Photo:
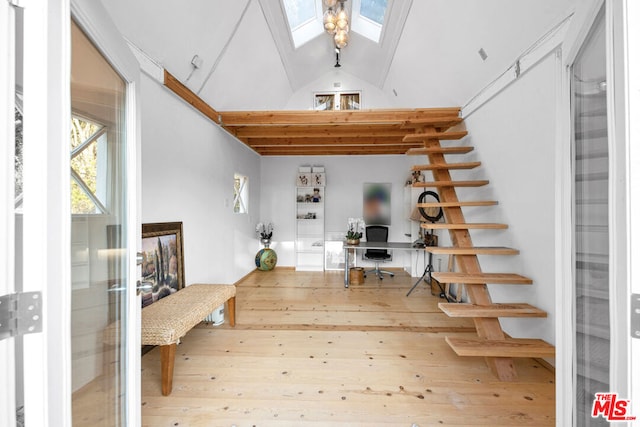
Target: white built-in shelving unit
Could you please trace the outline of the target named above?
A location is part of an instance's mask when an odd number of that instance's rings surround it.
[[[297,271],[324,271],[325,207],[325,179],[324,168],[318,167],[300,167],[296,179],[296,213],[295,266]]]

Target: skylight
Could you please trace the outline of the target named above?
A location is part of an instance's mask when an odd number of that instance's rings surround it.
[[[386,13],[388,4],[388,0],[353,0],[353,8],[352,29],[362,35],[377,43],[379,42]]]
[[[323,23],[323,0],[281,0],[288,23],[294,47],[297,48],[324,32]],[[379,43],[388,6],[388,0],[348,0],[351,5],[352,16],[350,25],[352,30],[373,41]]]
[[[364,17],[369,19],[374,22],[380,25],[383,25],[387,6],[387,0],[360,0],[360,14]]]
[[[320,34],[324,32],[322,24],[322,17],[323,13],[322,6],[322,0],[282,0],[293,40],[294,47],[297,48]]]
[[[315,8],[316,10],[315,0],[284,0],[285,9],[291,30],[295,30],[303,24],[315,18]]]

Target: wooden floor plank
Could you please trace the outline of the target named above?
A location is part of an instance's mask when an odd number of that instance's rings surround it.
[[[437,309],[437,304],[445,300],[432,296],[428,286],[418,286],[409,298],[404,296],[415,280],[402,271],[384,285],[373,282],[344,289],[342,272],[306,273],[277,269],[271,272],[256,272],[237,285],[237,323],[235,328],[201,324],[187,334],[177,348],[172,395],[163,398],[160,391],[159,351],[154,349],[142,357],[142,426],[374,426],[487,425],[553,426],[555,422],[554,374],[533,358],[515,359],[520,381],[513,383],[500,382],[491,372],[482,358],[458,357],[445,341],[445,335],[471,339],[477,335],[466,319],[451,319]]]

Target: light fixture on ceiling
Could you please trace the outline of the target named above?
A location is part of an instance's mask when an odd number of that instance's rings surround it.
[[[327,8],[324,14],[323,20],[325,31],[332,36],[336,49],[342,49],[347,45],[349,40],[349,19],[347,11],[344,4],[346,0],[324,0],[324,3]]]

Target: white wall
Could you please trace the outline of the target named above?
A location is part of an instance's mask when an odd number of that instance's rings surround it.
[[[325,232],[346,232],[348,217],[362,217],[363,195],[363,184],[369,182],[392,183],[391,203],[392,207],[389,241],[409,241],[404,235],[403,189],[405,181],[410,174],[410,165],[408,156],[319,156],[291,157],[267,156],[262,158],[261,189],[261,212],[263,221],[272,220],[275,226],[272,248],[278,253],[278,266],[295,266],[294,248],[296,215],[295,194],[295,177],[300,165],[323,165],[326,171],[325,206]],[[397,267],[403,267],[403,257],[394,255],[394,261],[386,265]]]
[[[510,227],[503,231],[471,231],[475,246],[509,246],[520,250],[520,255],[503,257],[478,256],[484,272],[518,273],[533,279],[533,285],[489,285],[494,302],[527,302],[548,312],[547,319],[501,319],[504,330],[515,337],[539,337],[551,343],[555,342],[554,326],[555,264],[554,229],[555,153],[557,110],[555,82],[559,71],[554,53],[550,55],[498,95],[464,120],[470,134],[464,142],[476,147],[473,156],[483,164],[475,173],[456,172],[458,179],[490,179],[490,185],[484,190],[459,191],[460,199],[490,198],[499,201],[498,207],[465,209],[466,222],[506,222]]]
[[[272,246],[278,254],[278,266],[294,266],[295,210],[294,177],[300,165],[322,165],[326,167],[327,183],[325,200],[327,232],[345,230],[347,218],[362,216],[362,187],[365,182],[392,182],[392,223],[389,239],[396,241],[408,240],[404,235],[403,187],[411,164],[421,160],[404,156],[259,157],[145,75],[143,81],[142,222],[184,221],[186,283],[200,281],[232,283],[254,268],[253,257],[259,246],[254,230],[257,221],[273,221],[276,226]],[[503,320],[503,328],[516,337],[533,336],[554,343],[554,282],[555,254],[553,234],[554,224],[554,147],[556,128],[555,57],[551,55],[464,120],[471,135],[463,142],[475,146],[477,150],[469,157],[481,160],[484,167],[472,172],[457,171],[452,175],[461,179],[488,178],[491,182],[487,189],[460,191],[461,198],[493,197],[501,203],[494,208],[472,208],[464,211],[468,222],[505,221],[510,228],[504,231],[473,231],[472,236],[476,245],[504,245],[520,249],[521,255],[514,257],[479,257],[483,270],[491,272],[515,272],[534,278],[533,286],[491,286],[492,297],[497,301],[526,301],[547,311],[548,319]],[[313,90],[333,89],[333,81],[341,81],[343,90],[359,89],[360,81],[340,72],[329,74],[294,94],[286,108],[303,109],[310,107]],[[250,215],[236,215],[231,212],[233,172],[246,173],[250,178]],[[384,102],[384,92],[362,86],[366,108],[380,107]],[[403,257],[396,257],[392,266],[403,267]]]
[[[260,159],[258,155],[236,140],[154,80],[143,74],[142,85],[142,223],[183,221],[185,280],[187,285],[195,282],[216,283],[233,283],[255,268],[253,257],[260,246],[253,231],[260,206]],[[233,184],[235,171],[249,177],[249,214],[233,214]]]
[[[313,109],[313,98],[315,92],[361,91],[361,109],[382,108],[389,108],[389,106],[394,104],[384,92],[378,88],[344,71],[340,68],[335,68],[316,80],[293,93],[284,109],[293,110],[308,110]]]

